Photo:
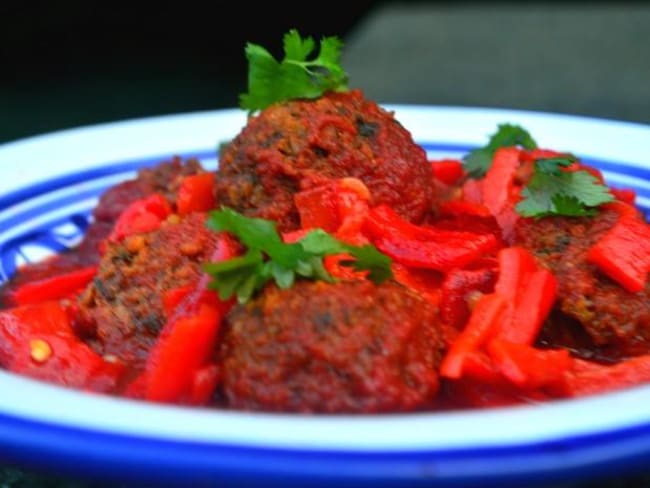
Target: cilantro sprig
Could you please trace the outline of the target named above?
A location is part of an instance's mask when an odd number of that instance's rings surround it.
[[[327,91],[347,91],[348,76],[340,64],[340,56],[343,43],[338,37],[325,37],[321,40],[318,54],[310,60],[309,57],[315,49],[315,43],[312,37],[302,38],[296,30],[292,29],[283,36],[284,59],[279,63],[264,47],[251,43],[246,44],[245,53],[249,64],[248,81],[248,92],[240,95],[240,107],[251,112],[263,109],[276,102],[298,98],[314,99],[319,97]]]
[[[597,206],[615,200],[609,189],[594,176],[586,170],[568,171],[563,170],[578,161],[573,155],[564,156],[536,160],[534,164],[534,173],[528,184],[521,192],[522,200],[516,205],[516,209],[519,214],[526,217],[542,217],[550,215],[579,216],[593,215]]]
[[[469,176],[476,179],[483,177],[491,165],[493,156],[497,149],[504,147],[518,146],[527,149],[537,149],[537,144],[528,131],[518,125],[505,123],[498,125],[498,129],[490,138],[486,146],[472,150],[463,158],[466,170]]]
[[[272,280],[282,289],[290,288],[298,277],[335,283],[336,279],[326,269],[323,263],[323,256],[346,253],[352,258],[341,261],[342,265],[349,266],[356,270],[368,270],[368,278],[377,283],[384,281],[392,276],[389,257],[381,253],[373,245],[355,246],[342,242],[321,229],[312,230],[295,243],[284,243],[273,221],[247,217],[231,209],[224,208],[210,212],[207,223],[208,227],[216,231],[225,231],[235,235],[247,249],[243,255],[221,262],[204,264],[204,269],[212,278],[209,286],[219,293],[220,298],[227,299],[236,296],[239,303],[245,303],[259,290]]]

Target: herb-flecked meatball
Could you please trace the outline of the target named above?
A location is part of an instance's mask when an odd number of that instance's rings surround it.
[[[89,342],[101,353],[114,355],[136,367],[142,365],[166,320],[162,300],[165,292],[197,282],[202,272],[202,263],[208,260],[217,242],[217,234],[205,228],[205,214],[193,213],[178,222],[168,220],[156,231],[128,236],[121,242],[108,244],[107,249],[100,262],[97,275],[82,295],[79,302],[78,327],[91,337]]]
[[[335,283],[301,281],[286,291],[270,286],[256,300],[232,309],[223,325],[220,352],[223,371],[222,386],[226,404],[234,408],[247,410],[328,413],[342,412],[355,413],[411,411],[431,407],[439,388],[438,369],[444,344],[439,333],[437,309],[420,297],[397,283],[389,282],[378,285],[361,280]]]
[[[365,99],[359,89],[343,93],[329,93],[315,100],[293,100],[273,105],[251,117],[239,135],[222,150],[217,171],[217,197],[220,203],[248,215],[278,221],[280,230],[293,230],[299,227],[299,217],[293,201],[293,195],[300,190],[310,188],[333,178],[356,177],[363,181],[370,191],[374,204],[384,203],[392,206],[401,215],[414,222],[420,222],[430,208],[432,201],[431,173],[425,151],[413,141],[411,134],[395,118],[393,114],[372,101]]]
[[[542,334],[542,340],[553,346],[565,346],[574,349],[578,355],[600,357],[613,359],[650,352],[650,283],[639,293],[631,293],[609,278],[594,265],[587,261],[587,252],[615,223],[619,217],[615,210],[603,209],[594,217],[546,217],[539,219],[521,219],[516,231],[516,242],[531,250],[557,277],[559,286],[556,308]]]

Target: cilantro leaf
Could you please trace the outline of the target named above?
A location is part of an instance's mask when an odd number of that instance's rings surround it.
[[[368,278],[374,282],[382,282],[392,277],[392,274],[390,266],[391,262],[390,258],[379,251],[372,245],[365,245],[359,247],[346,245],[346,251],[352,255],[355,259],[351,261],[340,261],[344,265],[351,265],[357,271],[368,270]]]
[[[535,160],[534,174],[528,184],[521,192],[522,200],[517,204],[516,209],[519,214],[525,217],[541,217],[550,215],[581,216],[593,215],[597,206],[615,199],[607,186],[602,184],[595,176],[585,170],[569,171],[561,170],[575,163],[576,158],[572,156],[560,157]]]
[[[327,255],[347,253],[352,259],[342,261],[342,265],[350,266],[357,270],[367,270],[369,279],[377,283],[383,282],[392,276],[390,258],[382,254],[373,245],[355,246],[343,242],[321,229],[313,229],[295,243],[284,243],[273,221],[257,218],[249,218],[229,208],[223,208],[209,214],[207,226],[216,231],[224,231],[233,234],[248,249],[245,254],[221,262],[204,264],[204,271],[213,277],[208,287],[217,291],[221,299],[227,299],[235,295],[240,303],[244,303],[269,282],[274,281],[279,287],[284,289],[292,287],[297,277],[328,282],[336,281],[324,267],[323,257]]]
[[[302,38],[296,30],[292,28],[283,38],[284,58],[280,63],[262,46],[250,43],[246,44],[245,53],[249,64],[248,81],[248,92],[240,95],[240,107],[251,112],[263,109],[276,102],[298,98],[314,99],[319,97],[327,91],[347,91],[348,76],[340,64],[340,57],[343,44],[338,37],[323,37],[317,56],[310,60],[309,57],[316,47],[312,37]]]
[[[492,163],[492,159],[495,152],[498,148],[505,147],[519,146],[528,149],[537,149],[537,144],[528,131],[518,125],[505,123],[498,125],[498,130],[491,136],[487,145],[483,147],[472,150],[463,158],[467,172],[471,178],[479,178],[485,175]]]

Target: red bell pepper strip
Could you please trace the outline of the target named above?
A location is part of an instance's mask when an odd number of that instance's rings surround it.
[[[127,236],[138,233],[148,232],[158,229],[160,225],[172,212],[171,207],[165,198],[159,194],[153,194],[146,198],[134,201],[121,213],[107,241],[118,242],[122,240]]]
[[[492,215],[489,209],[485,205],[465,200],[449,200],[440,203],[438,210],[439,213],[446,216],[452,216],[456,217],[470,215],[480,217],[491,217]]]
[[[520,163],[520,150],[514,147],[498,148],[494,155],[492,164],[481,182],[482,196],[482,202],[491,212],[497,220],[502,229],[504,240],[509,241],[514,230],[515,225],[520,215],[515,211],[515,205],[519,194],[514,192],[514,185],[515,175]]]
[[[209,172],[187,176],[182,179],[178,191],[176,205],[178,214],[182,216],[195,212],[206,212],[214,208],[216,204],[214,174]]]
[[[214,292],[207,289],[208,278],[206,274],[199,279],[195,288],[180,300],[174,311],[170,315],[148,357],[144,373],[144,397],[149,400],[160,402],[188,403],[192,401],[192,391],[197,372],[208,365],[222,319],[233,304],[233,300],[221,301]],[[211,257],[211,262],[218,262],[235,256],[238,251],[238,244],[224,232]],[[166,299],[168,304],[178,297]]]
[[[476,204],[483,204],[482,185],[482,181],[470,178],[465,181],[462,186],[462,201],[468,202]]]
[[[549,313],[555,300],[557,292],[557,280],[551,272],[538,265],[533,255],[525,249],[520,247],[511,247],[500,250],[498,254],[499,264],[499,278],[495,286],[495,291],[504,297],[510,305],[498,334],[500,339],[522,344],[532,345]]]
[[[635,205],[636,199],[636,190],[629,188],[616,188],[610,187],[609,190],[616,199],[630,205]]]
[[[647,276],[650,271],[650,225],[640,219],[630,215],[623,215],[605,235],[591,247],[587,255],[588,261],[598,266],[602,271],[628,291],[632,293],[638,292],[646,288]]]
[[[563,153],[548,149],[536,148],[537,149],[525,150],[521,150],[520,157],[521,161],[526,162],[535,162],[536,160],[554,158],[564,156],[570,156],[566,153]]]
[[[534,256],[527,250],[521,247],[516,246],[505,248],[500,250],[497,256],[499,264],[499,276],[494,290],[512,302],[514,302],[518,292],[525,286],[528,277],[537,267]]]
[[[497,247],[497,240],[493,234],[475,234],[468,232],[440,230],[433,227],[417,226],[407,221],[401,217],[391,208],[385,205],[380,205],[370,210],[364,224],[363,231],[377,248],[398,262],[411,267],[433,269],[445,272],[457,267],[463,267],[491,252]]]
[[[300,218],[301,228],[306,229],[310,229],[319,228],[331,233],[336,231],[341,224],[338,212],[338,203],[336,197],[337,188],[335,183],[333,182],[304,190],[294,194],[294,202]]]
[[[488,344],[487,349],[493,362],[503,375],[507,379],[518,387],[527,390],[536,390],[551,385],[556,385],[563,382],[565,373],[571,368],[573,359],[567,349],[539,349],[529,345],[511,342],[506,340],[492,339]]]
[[[22,374],[37,379],[65,386],[98,392],[112,392],[125,369],[121,363],[104,359],[76,336],[72,327],[69,312],[57,301],[45,301],[38,304],[26,305],[0,311],[0,366],[18,374]]]
[[[369,191],[363,182],[355,178],[341,178],[313,188],[299,192],[294,195],[294,201],[300,217],[301,227],[305,229],[319,228],[331,233],[335,233],[339,239],[352,243],[351,240],[359,243],[358,235],[368,209],[368,203],[370,199]]]
[[[492,384],[499,385],[504,383],[505,379],[488,354],[482,350],[477,350],[467,355],[463,367],[463,378],[470,378],[484,384]]]
[[[576,358],[573,363],[573,367],[565,374],[564,386],[560,392],[565,396],[576,397],[618,390],[650,382],[650,355],[643,355],[623,360],[615,364],[607,365]]]
[[[410,268],[399,263],[392,262],[392,268],[394,279],[399,283],[414,291],[431,303],[437,306],[440,301],[440,285],[443,278],[441,274],[435,271],[427,269]]]
[[[220,368],[215,364],[210,364],[199,369],[195,373],[192,382],[189,401],[190,405],[204,405],[208,403],[215,389],[220,381]]]
[[[539,269],[531,274],[527,283],[525,283],[517,296],[511,322],[502,328],[499,335],[502,339],[521,344],[533,344],[551,310],[556,298],[558,285],[557,280],[553,274],[547,269]]]
[[[498,272],[497,268],[484,268],[480,269],[455,269],[447,273],[440,287],[440,317],[443,322],[455,328],[460,328],[466,323],[470,315],[470,307],[468,301],[471,293],[488,293],[494,291],[494,286]]]
[[[41,302],[66,298],[71,298],[82,290],[93,278],[97,271],[97,266],[88,266],[69,272],[53,276],[44,277],[24,284],[7,294],[7,301],[12,305],[17,306],[40,303]]]
[[[459,181],[465,174],[463,163],[457,159],[441,159],[439,160],[430,160],[429,162],[431,165],[433,177],[447,185],[453,185]]]
[[[507,308],[507,304],[504,298],[498,294],[488,294],[483,296],[477,301],[467,324],[458,336],[450,346],[441,364],[440,375],[449,378],[460,378],[463,374],[464,364],[468,356],[476,351],[491,338],[498,329],[503,315]]]

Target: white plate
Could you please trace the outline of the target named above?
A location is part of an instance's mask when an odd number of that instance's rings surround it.
[[[283,486],[328,483],[372,486],[404,483],[443,486],[500,486],[534,480],[567,480],[625,472],[650,462],[650,385],[606,395],[537,405],[468,412],[367,416],[315,416],[229,412],[156,405],[79,392],[0,372],[0,459],[37,469],[53,469],[82,476],[100,476],[104,479],[174,483],[187,486],[189,482],[239,485],[244,482]],[[245,113],[235,109],[133,120],[58,132],[0,145],[0,272],[10,275],[19,263],[36,259],[77,242],[97,195],[108,186],[133,175],[136,168],[176,155],[200,157],[207,167],[216,167],[215,153],[219,143],[233,137],[245,123]],[[553,114],[472,108],[387,105],[433,157],[460,156],[473,147],[484,144],[499,123],[508,122],[525,126],[543,147],[571,151],[602,170],[610,185],[636,188],[642,208],[650,208],[650,127],[637,124]]]

